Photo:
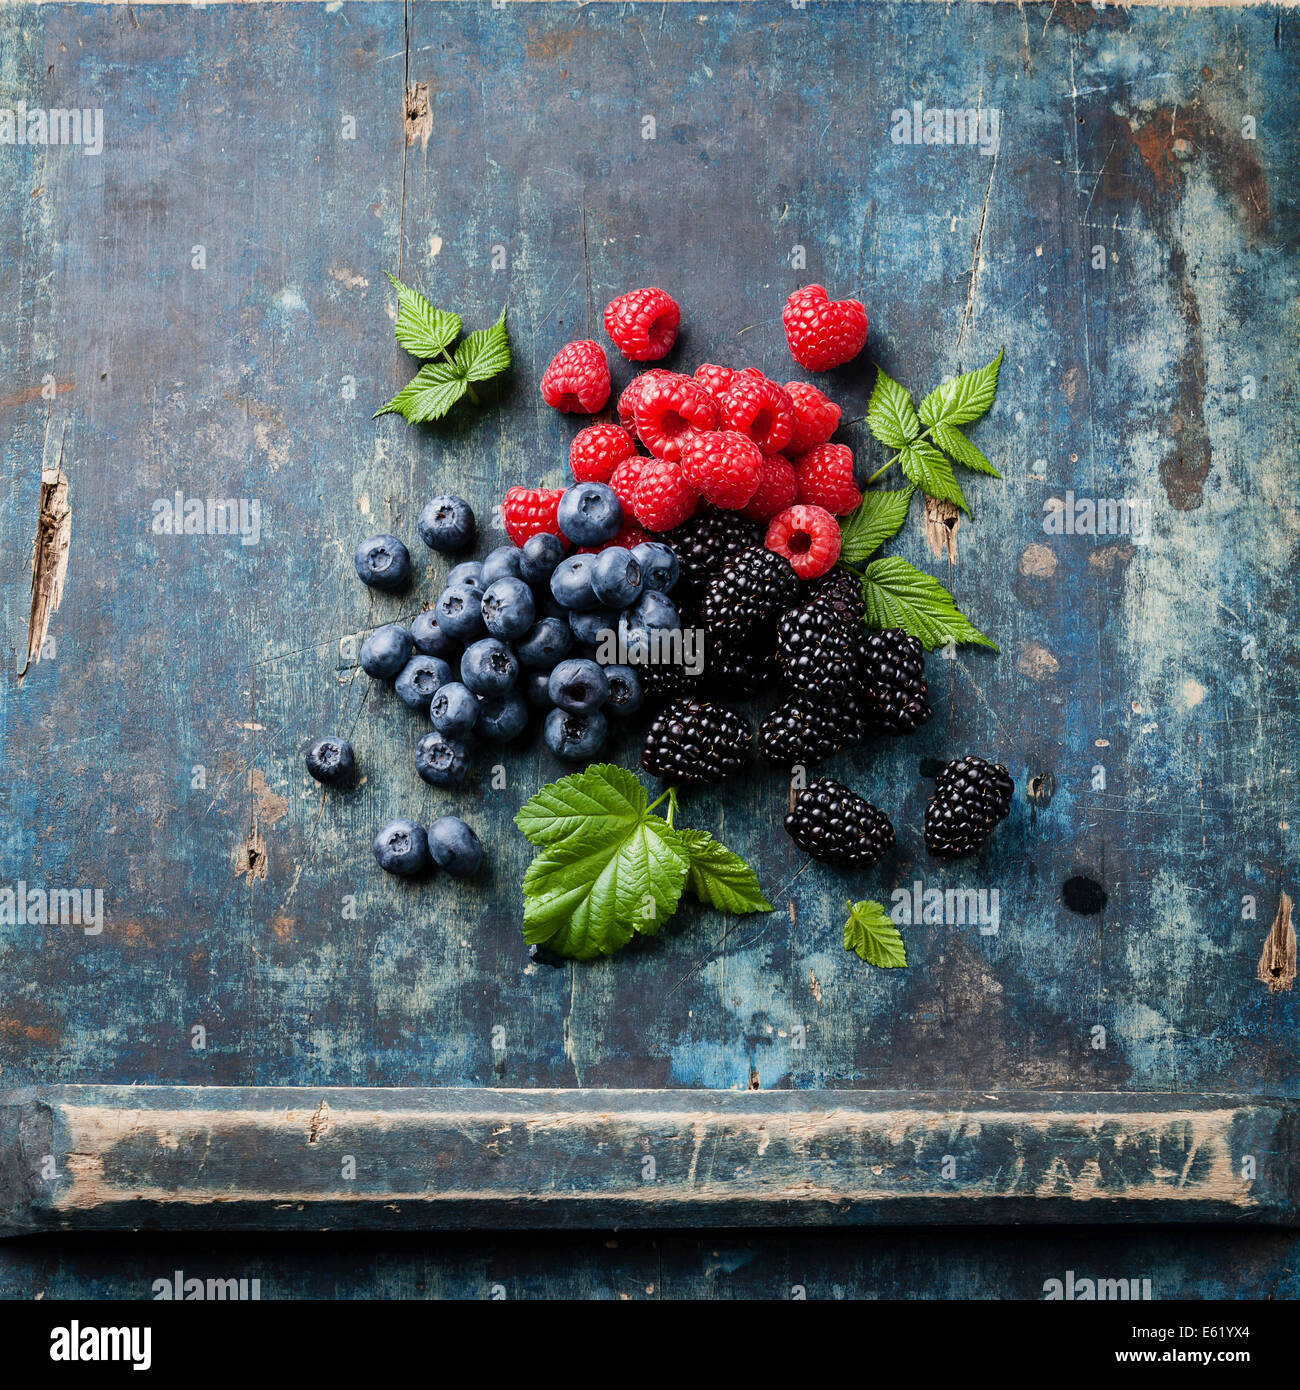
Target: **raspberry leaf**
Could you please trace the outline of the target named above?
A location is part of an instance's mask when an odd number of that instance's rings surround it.
[[[929,496],[954,503],[969,515],[969,508],[949,462],[933,445],[924,440],[917,440],[901,448],[898,456],[905,475]]]
[[[398,294],[398,314],[394,330],[398,344],[415,357],[430,360],[441,356],[460,335],[462,326],[460,317],[454,313],[434,308],[420,292],[404,284],[388,272],[388,277]]]
[[[727,913],[769,912],[774,910],[763,894],[754,870],[744,859],[715,840],[708,832],[697,829],[681,829],[676,833],[691,857],[686,887],[700,901]]]
[[[957,462],[972,470],[1001,478],[1001,474],[977,448],[956,427],[940,421],[931,427],[932,437],[937,445]]]
[[[387,403],[376,412],[374,418],[389,412],[399,414],[411,424],[441,419],[469,389],[465,377],[453,362],[427,362],[419,371],[414,378]]]
[[[887,375],[882,369],[878,369],[877,380],[868,405],[867,418],[868,427],[877,440],[894,449],[901,449],[918,436],[920,424],[907,390]]]
[[[910,485],[902,489],[869,491],[864,494],[862,503],[852,514],[841,522],[841,560],[848,563],[858,563],[865,560],[887,540],[891,539],[901,528],[906,518],[915,486]]]
[[[933,390],[924,398],[920,410],[921,420],[930,428],[939,423],[958,425],[977,420],[990,408],[995,396],[999,371],[1004,351],[1000,351],[996,358],[984,367],[958,375]]]
[[[849,916],[844,925],[844,949],[855,952],[866,963],[883,968],[898,968],[907,966],[905,946],[898,929],[881,904],[872,900],[863,900],[856,903],[849,902]]]
[[[508,369],[511,364],[511,356],[505,324],[506,309],[503,305],[499,318],[491,327],[474,332],[467,336],[455,353],[455,362],[470,382],[484,381]]]
[[[581,834],[599,838],[629,831],[647,815],[647,795],[644,786],[631,771],[612,764],[594,764],[580,773],[564,777],[544,787],[522,805],[514,818],[517,826],[535,846],[549,846]]]
[[[886,556],[870,563],[862,574],[862,585],[866,609],[866,621],[872,628],[883,629],[900,627],[917,638],[930,651],[951,643],[983,645],[997,651],[997,646],[974,627],[957,608],[951,594],[934,577],[919,570],[901,556]]]

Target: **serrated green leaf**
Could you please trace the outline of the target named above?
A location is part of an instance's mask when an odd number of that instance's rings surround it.
[[[534,845],[546,846],[570,839],[576,834],[598,838],[628,831],[645,817],[647,809],[647,790],[631,771],[613,764],[594,764],[581,772],[564,777],[544,787],[521,806],[514,818],[516,825]]]
[[[937,423],[932,428],[932,436],[936,444],[957,462],[972,470],[1001,478],[1001,474],[989,461],[965,436],[959,429],[946,423]]]
[[[841,546],[840,559],[848,563],[857,563],[865,560],[887,540],[897,534],[906,518],[915,487],[909,486],[899,490],[867,491],[859,508],[841,522]]]
[[[673,829],[655,815],[646,815],[632,826],[596,839],[584,835],[546,847],[535,859],[524,877],[525,904],[523,934],[528,943],[543,943],[560,955],[584,960],[611,953],[626,945],[634,933],[654,934],[676,909],[690,866],[690,855]]]
[[[906,476],[929,496],[954,503],[969,515],[967,503],[947,459],[930,442],[918,440],[899,449],[899,461]]]
[[[997,646],[974,627],[957,608],[952,596],[937,579],[917,569],[901,556],[887,556],[872,562],[863,573],[863,591],[866,607],[866,621],[872,627],[880,629],[901,628],[917,638],[930,651],[949,643],[982,645],[997,651]]]
[[[963,373],[936,388],[924,398],[920,411],[921,420],[929,427],[941,422],[956,425],[972,422],[984,414],[992,404],[996,391],[998,375],[1003,355],[1002,350],[993,361],[974,371]]]
[[[900,449],[918,435],[920,425],[907,390],[887,375],[882,369],[878,369],[878,376],[868,405],[867,420],[868,427],[875,438],[892,448]]]
[[[708,832],[697,829],[681,829],[676,833],[691,857],[686,887],[700,901],[727,913],[769,912],[774,910],[763,894],[754,870],[744,859],[718,842]]]
[[[419,358],[428,360],[439,357],[461,333],[461,319],[457,314],[437,309],[418,291],[404,284],[388,272],[388,278],[398,292],[398,314],[394,330],[397,341],[406,351]]]
[[[374,418],[389,412],[400,414],[410,423],[426,422],[442,418],[468,390],[468,384],[458,368],[447,362],[431,362],[424,365],[412,380],[375,414]]]
[[[472,333],[461,343],[455,354],[456,365],[463,371],[468,381],[475,382],[486,380],[508,369],[511,364],[511,356],[505,321],[506,310],[503,306],[500,316],[492,326]]]
[[[844,926],[844,948],[854,952],[867,963],[883,968],[901,968],[907,965],[905,946],[897,927],[881,904],[872,900],[865,900],[849,904],[849,916]]]

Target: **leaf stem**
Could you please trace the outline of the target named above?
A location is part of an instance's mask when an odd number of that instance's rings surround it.
[[[868,487],[897,463],[902,452],[896,454],[867,479],[864,488]],[[928,427],[908,443],[914,444],[930,437],[932,427]]]
[[[474,390],[472,385],[467,379],[464,384],[468,395],[474,405],[477,406],[481,404],[478,396]],[[443,346],[441,351],[448,364],[454,367],[457,365],[454,359],[449,352],[446,346]]]
[[[648,812],[654,811],[662,802],[671,798],[675,798],[674,788],[670,787],[646,808]]]

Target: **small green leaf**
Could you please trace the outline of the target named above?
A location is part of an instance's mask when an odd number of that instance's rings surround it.
[[[881,904],[872,900],[864,900],[856,903],[849,902],[849,916],[844,926],[844,947],[871,965],[883,968],[898,968],[907,966],[905,946],[898,929]]]
[[[446,362],[430,362],[421,367],[416,376],[385,405],[376,412],[374,418],[389,412],[399,413],[410,423],[428,422],[443,417],[467,391],[468,384],[456,366]]]
[[[695,829],[681,829],[676,833],[691,857],[686,888],[702,902],[728,913],[770,912],[774,910],[763,894],[754,870],[744,859],[718,842],[706,831]]]
[[[848,563],[857,563],[867,559],[871,554],[900,530],[906,518],[915,486],[909,486],[899,490],[880,490],[865,492],[861,505],[848,517],[841,521],[841,548],[840,559]]]
[[[388,277],[398,293],[398,315],[394,329],[397,342],[412,355],[426,360],[439,357],[461,333],[461,318],[454,313],[435,309],[420,292],[402,283],[389,273]]]
[[[889,377],[882,369],[878,369],[877,380],[868,405],[867,424],[874,437],[891,448],[901,449],[918,434],[920,425],[909,395],[903,386]]]
[[[876,629],[901,628],[917,638],[930,651],[950,643],[983,645],[997,651],[997,646],[975,628],[958,610],[950,593],[934,577],[919,570],[900,556],[887,556],[872,562],[862,574],[867,624]]]
[[[970,469],[996,477],[1002,476],[983,454],[954,426],[941,422],[932,426],[932,436],[938,446],[957,462]]]
[[[956,425],[972,422],[984,414],[992,404],[996,393],[998,375],[1003,356],[1002,350],[993,361],[981,368],[961,374],[930,392],[923,400],[920,411],[922,422],[931,427],[940,422]]]
[[[511,364],[510,348],[505,323],[506,310],[503,306],[500,316],[491,327],[471,333],[460,345],[455,354],[455,361],[470,382],[484,381],[508,369]]]
[[[534,845],[547,846],[566,840],[579,833],[600,837],[628,831],[643,819],[647,810],[647,794],[644,786],[631,771],[612,764],[594,764],[581,772],[564,777],[544,787],[522,805],[514,817],[516,825]]]
[[[929,496],[954,503],[969,515],[969,509],[960,487],[953,474],[951,466],[945,457],[927,441],[918,440],[899,449],[899,461],[906,476]]]

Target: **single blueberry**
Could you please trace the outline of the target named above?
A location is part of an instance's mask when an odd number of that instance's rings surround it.
[[[592,660],[581,658],[571,658],[559,663],[550,674],[549,692],[552,702],[562,710],[578,714],[598,710],[608,697],[609,686],[603,669]]]
[[[402,669],[410,657],[413,645],[412,635],[408,629],[396,624],[386,624],[376,629],[365,640],[360,648],[359,663],[365,673],[375,679],[393,679]]]
[[[497,548],[490,552],[482,563],[481,574],[482,583],[485,590],[495,581],[502,578],[520,578],[522,554],[519,548],[513,545],[505,545]]]
[[[585,713],[575,713],[556,708],[547,715],[544,725],[544,741],[554,755],[566,761],[587,761],[598,755],[604,745],[608,726],[603,714],[596,710]]]
[[[620,717],[629,716],[639,710],[644,702],[644,695],[639,675],[635,669],[626,665],[611,665],[603,668],[609,685],[609,696],[604,708],[609,713]]]
[[[409,581],[411,570],[409,553],[401,540],[391,535],[382,534],[369,537],[358,544],[354,553],[354,565],[359,578],[369,586],[384,591],[396,591],[404,588]]]
[[[472,828],[458,817],[444,816],[433,821],[428,829],[428,838],[431,855],[438,865],[451,875],[458,878],[471,878],[480,867],[483,856],[481,841]]]
[[[480,702],[477,731],[483,738],[496,743],[507,743],[518,737],[524,730],[528,721],[528,706],[523,696],[515,691],[503,695],[485,696]]]
[[[440,628],[434,610],[423,610],[411,621],[410,628],[415,650],[424,654],[449,660],[455,655],[459,645]]]
[[[621,546],[608,546],[595,555],[592,569],[591,586],[601,603],[616,609],[623,609],[637,601],[643,590],[643,577],[640,564],[631,551]]]
[[[475,642],[467,648],[462,658],[460,672],[461,682],[477,695],[503,694],[513,689],[519,674],[519,664],[512,651],[498,639],[489,637]]]
[[[589,482],[576,484],[565,490],[558,507],[557,519],[561,533],[576,545],[585,546],[598,545],[617,534],[623,523],[622,507],[616,494],[606,483]]]
[[[639,600],[627,612],[629,625],[633,627],[643,627],[649,630],[676,630],[680,628],[680,619],[674,604],[661,592],[652,589],[644,592]]]
[[[464,740],[473,729],[479,714],[479,700],[465,685],[458,682],[448,682],[440,687],[431,700],[429,709],[431,722],[434,728],[450,737]]]
[[[555,600],[566,608],[584,610],[601,606],[591,586],[593,556],[586,554],[577,554],[566,558],[557,566],[550,579],[550,589]]]
[[[458,496],[444,495],[433,499],[423,509],[417,521],[417,529],[423,541],[429,548],[442,553],[454,553],[468,548],[475,538],[476,526],[474,513],[467,502]]]
[[[549,671],[541,670],[531,670],[524,672],[519,686],[528,704],[536,709],[550,709],[553,705],[549,691]]]
[[[515,645],[515,652],[521,666],[548,671],[569,653],[573,643],[573,635],[569,623],[558,617],[547,617],[539,620]]]
[[[354,751],[349,741],[333,737],[327,737],[316,741],[307,749],[305,759],[307,772],[317,781],[327,785],[341,786],[349,784],[353,780],[356,770]]]
[[[538,585],[547,583],[555,568],[564,557],[564,545],[558,536],[548,532],[540,532],[528,538],[521,547],[520,576],[529,583]]]
[[[478,561],[464,561],[454,566],[449,573],[446,582],[446,587],[471,587],[482,591],[486,586],[482,580],[482,563]]]
[[[511,639],[523,636],[533,624],[535,611],[533,593],[522,579],[508,576],[494,580],[484,593],[481,606],[483,618],[488,631],[496,637]]]
[[[469,641],[482,635],[485,630],[481,610],[482,592],[477,588],[464,585],[446,587],[436,602],[434,612],[438,624],[449,637],[462,641]]]
[[[679,578],[679,562],[675,551],[668,545],[661,542],[647,541],[634,546],[632,552],[641,566],[644,588],[664,593],[670,592]]]
[[[418,775],[429,784],[440,787],[450,787],[460,785],[466,778],[470,765],[469,748],[461,741],[447,737],[436,729],[420,738],[415,751],[415,764]]]
[[[431,700],[436,691],[451,679],[451,672],[446,660],[418,653],[410,659],[396,678],[395,689],[398,696],[408,708],[427,711]]]
[[[427,870],[431,864],[428,837],[425,827],[409,819],[398,818],[385,825],[375,837],[373,848],[374,855],[381,868],[388,872],[401,876],[414,876]]]
[[[569,624],[576,641],[586,647],[598,647],[605,633],[617,634],[619,613],[609,608],[598,608],[584,611],[570,611]]]

